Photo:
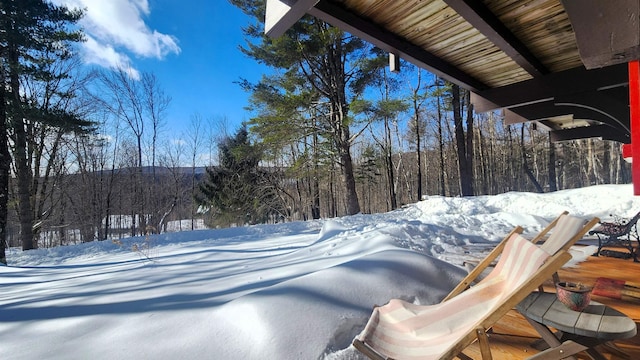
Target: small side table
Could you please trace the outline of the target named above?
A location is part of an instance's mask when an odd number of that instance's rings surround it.
[[[538,332],[542,338],[551,348],[533,356],[528,359],[561,359],[571,357],[578,352],[585,351],[595,359],[606,359],[593,347],[611,340],[625,339],[635,336],[637,332],[636,324],[631,318],[614,309],[594,301],[584,310],[580,312],[574,311],[568,308],[558,300],[555,293],[533,292],[515,307],[521,313]],[[556,336],[549,327],[559,330],[560,337]]]

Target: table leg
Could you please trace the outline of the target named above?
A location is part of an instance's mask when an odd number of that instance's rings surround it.
[[[607,360],[605,357],[596,350],[594,348],[590,348],[585,351],[595,360]]]
[[[576,358],[570,354],[576,354],[582,351],[588,350],[589,349],[585,346],[569,340],[570,341],[566,341],[559,346],[550,348],[531,357],[527,358],[527,360],[551,360],[570,359],[574,359]]]
[[[630,356],[616,345],[616,344],[611,341],[609,341],[602,344],[602,346],[609,352],[617,357],[622,358],[620,359],[625,359],[629,360]]]
[[[607,349],[613,354],[622,358],[628,357],[621,349],[617,348],[613,342],[603,342],[593,338],[566,333],[559,339],[563,342],[570,341],[578,343],[584,346],[587,353],[593,360],[607,360],[597,349],[596,351],[596,346],[600,345]]]
[[[551,348],[540,353],[539,354],[529,358],[530,359],[537,359],[535,358],[543,359],[552,358],[554,353],[555,354],[559,355],[560,353],[565,354],[569,353],[569,356],[563,357],[572,360],[576,360],[576,358],[571,356],[577,352],[569,352],[565,349],[558,349],[562,344],[558,338],[545,326],[526,317],[525,318],[531,325],[541,336],[542,338]],[[578,352],[587,348],[583,346],[583,349],[576,351]]]
[[[572,340],[567,340],[563,342],[546,326],[530,319],[526,317],[525,318],[540,335],[545,342],[550,346],[550,348],[535,355],[526,360],[541,360],[562,359],[566,359],[577,360],[573,355],[578,353],[584,351],[594,360],[607,360],[605,357],[592,347],[581,344]]]

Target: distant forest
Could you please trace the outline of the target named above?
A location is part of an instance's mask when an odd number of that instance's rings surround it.
[[[630,167],[621,159],[620,144],[594,138],[552,144],[546,131],[531,123],[505,124],[500,113],[475,114],[467,91],[402,61],[400,73],[389,72],[387,55],[363,41],[311,17],[305,17],[277,41],[263,37],[264,2],[230,0],[256,21],[242,29],[246,37],[245,54],[275,70],[255,84],[238,77],[238,84],[252,96],[246,113],[251,120],[236,128],[230,128],[228,119],[192,113],[186,134],[175,134],[165,127],[165,113],[172,99],[151,72],[135,77],[121,69],[99,70],[84,67],[73,52],[82,33],[75,23],[83,15],[42,1],[27,9],[21,1],[1,2],[5,32],[0,32],[0,80],[0,124],[6,139],[0,142],[0,244],[0,262],[6,246],[21,246],[24,250],[167,231],[190,230],[200,226],[219,227],[315,219],[362,213],[386,212],[429,196],[469,196],[518,191],[548,192],[597,184],[630,182]],[[50,47],[54,36],[57,46]]]
[[[238,168],[225,178],[243,178],[237,174],[252,171],[260,175],[249,182],[233,184],[220,193],[230,199],[239,199],[219,208],[202,198],[202,186],[212,181],[209,173],[221,173],[221,165],[202,167],[156,166],[130,167],[111,170],[59,167],[61,172],[52,172],[47,179],[39,178],[35,183],[50,190],[36,194],[43,214],[35,225],[39,246],[45,247],[169,231],[186,231],[197,228],[198,220],[210,227],[240,226],[260,222],[268,223],[336,217],[346,214],[345,191],[341,186],[339,163],[326,161],[292,161],[301,154],[281,153],[277,159],[262,152],[260,163],[252,167]],[[630,182],[630,167],[621,158],[619,144],[595,139],[582,140],[552,144],[545,131],[535,130],[529,125],[504,126],[499,117],[475,115],[472,185],[475,195],[494,194],[512,191],[546,192],[598,184]],[[385,158],[381,144],[361,142],[354,149],[354,174],[362,213],[386,212],[428,196],[461,196],[461,190],[455,142],[448,122],[443,122],[444,135],[441,143],[434,134],[427,135],[419,155],[412,142],[394,137],[397,142],[406,144]],[[16,212],[12,210],[8,229],[11,246],[20,246],[20,230]],[[77,160],[68,152],[67,164],[77,166]],[[249,145],[262,149],[262,143],[256,140]],[[15,185],[12,177],[12,199],[15,199]],[[242,153],[236,148],[231,152],[242,158]],[[103,164],[110,164],[115,160],[110,158]],[[168,224],[183,221],[168,228]],[[90,161],[94,165],[102,162]]]

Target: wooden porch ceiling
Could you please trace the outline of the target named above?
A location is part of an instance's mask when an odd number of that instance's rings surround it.
[[[640,0],[335,0],[267,0],[266,31],[269,36],[278,37],[306,13],[319,18],[473,92],[473,101],[477,112],[504,109],[508,123],[536,121],[549,129],[554,140],[565,140],[592,137],[600,137],[625,143],[630,142],[629,97],[627,62],[640,58]]]

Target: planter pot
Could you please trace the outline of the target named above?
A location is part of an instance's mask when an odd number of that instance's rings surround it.
[[[570,309],[576,311],[582,311],[590,304],[592,287],[587,286],[582,284],[578,284],[569,282],[559,282],[556,284],[557,298]]]

